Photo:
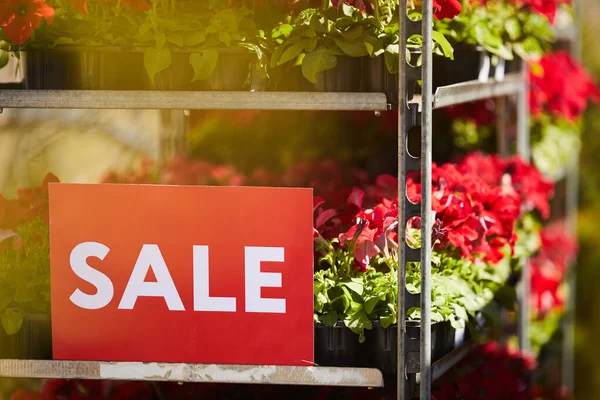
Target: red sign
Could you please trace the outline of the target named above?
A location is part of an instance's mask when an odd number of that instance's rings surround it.
[[[74,360],[183,362],[237,364],[305,365],[313,360],[313,284],[312,189],[234,187],[50,184],[50,222],[53,354],[55,359]]]

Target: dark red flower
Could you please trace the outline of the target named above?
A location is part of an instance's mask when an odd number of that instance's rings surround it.
[[[38,28],[44,18],[50,25],[53,21],[55,12],[53,8],[43,0],[0,0],[0,26],[4,35],[11,41],[16,44],[24,44],[33,35],[33,30]]]
[[[495,122],[495,104],[494,100],[489,99],[480,101],[452,106],[448,108],[448,116],[452,119],[458,119],[473,122],[477,127],[488,126]]]

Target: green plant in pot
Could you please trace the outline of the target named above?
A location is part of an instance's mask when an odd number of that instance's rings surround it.
[[[0,319],[1,331],[0,350],[4,358],[51,358],[50,306],[50,274],[48,208],[47,183],[56,180],[53,176],[49,175],[41,186],[33,189],[23,189],[19,191],[19,198],[12,200],[7,200],[0,196]]]
[[[318,7],[304,9],[296,16],[290,15],[271,31],[271,40],[270,72],[275,83],[286,89],[300,70],[306,80],[324,91],[346,91],[369,90],[368,83],[360,82],[366,74],[385,73],[385,64],[389,73],[397,73],[399,48],[398,43],[398,10],[395,2],[384,0],[371,1],[325,2]],[[434,32],[434,51],[447,57],[452,57],[452,48],[442,34]],[[409,47],[414,51],[420,51],[420,35],[414,35],[409,40]],[[412,5],[410,16],[412,20],[420,20],[421,14],[416,6]],[[385,63],[377,64],[375,71],[369,64],[362,65],[372,59],[385,59]],[[299,83],[300,87],[312,87],[308,83]],[[326,74],[333,70],[333,75]]]
[[[56,69],[47,69],[45,73],[60,75],[51,77],[59,80],[61,71],[67,71],[78,76],[80,86],[89,88],[88,75],[101,82],[105,88],[115,89],[136,82],[136,87],[141,85],[169,89],[231,89],[238,85],[238,90],[248,83],[253,72],[260,71],[262,51],[257,42],[258,31],[254,24],[251,10],[241,4],[232,6],[225,0],[134,0],[120,1],[91,0],[84,2],[73,0],[49,0],[38,4],[44,4],[43,17],[32,26],[15,17],[10,22],[0,21],[4,49],[14,49],[17,55],[26,50],[31,61],[27,63],[28,69],[39,68],[42,62],[53,62]],[[29,26],[29,35],[13,34],[20,24]],[[43,87],[44,82],[35,82],[35,71],[26,73],[33,83]],[[27,12],[35,13],[32,5]]]

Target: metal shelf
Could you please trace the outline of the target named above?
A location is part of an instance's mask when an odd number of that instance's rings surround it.
[[[330,110],[385,111],[391,108],[384,93],[302,92],[245,92],[189,91],[185,92],[165,91],[115,91],[93,90],[42,90],[9,89],[0,91],[0,108],[94,109],[168,109],[275,110]],[[471,81],[438,88],[433,97],[433,109],[442,108],[457,104],[493,97],[510,95],[518,92],[522,84],[519,72],[506,75],[502,81],[490,80],[486,82]],[[410,103],[420,103],[420,96],[416,96]]]
[[[474,347],[475,343],[471,341],[466,341],[458,347],[438,360],[432,363],[431,370],[432,368],[431,376],[432,382],[438,379],[451,369],[468,355]],[[420,374],[417,374],[417,383],[420,383]]]
[[[0,90],[0,108],[40,108],[63,109],[190,109],[253,110],[330,110],[383,111],[389,109],[386,95],[382,93],[302,92],[254,92],[180,91],[114,91],[92,90],[18,90]]]
[[[206,364],[160,363],[71,361],[43,360],[0,360],[0,376],[5,377],[77,379],[193,382],[231,383],[242,384],[308,385],[359,387],[383,387],[384,383],[382,374],[378,369],[329,367],[230,365]]]

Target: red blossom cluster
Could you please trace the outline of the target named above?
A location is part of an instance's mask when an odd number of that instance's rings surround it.
[[[538,117],[543,113],[573,121],[581,117],[587,106],[588,99],[600,103],[600,92],[590,75],[563,50],[545,55],[539,62],[530,65],[530,108],[533,116]]]
[[[50,25],[53,21],[55,11],[53,7],[48,4],[43,0],[0,0],[0,26],[4,35],[11,41],[16,44],[23,44],[33,35],[33,30],[38,28],[44,18]]]
[[[538,317],[542,317],[549,311],[562,308],[564,301],[560,290],[565,278],[569,264],[575,259],[578,247],[576,240],[568,231],[562,220],[548,225],[540,232],[541,244],[541,251],[530,260],[531,270],[531,298],[532,306]]]
[[[571,4],[571,0],[512,0],[518,4],[522,4],[530,8],[532,11],[545,16],[550,22],[550,23],[554,24],[555,19],[558,8],[560,4]]]
[[[517,157],[503,158],[474,152],[458,164],[432,165],[432,207],[435,216],[432,235],[436,247],[442,249],[457,249],[464,258],[482,258],[487,261],[497,262],[505,256],[503,252],[507,246],[513,251],[517,236],[514,229],[516,221],[526,213],[537,209],[543,218],[548,218],[550,213],[549,199],[553,192],[553,185],[544,179],[534,167]],[[391,247],[397,247],[397,215],[398,211],[397,182],[392,176],[380,176],[369,189],[371,198],[379,199],[381,203],[371,208],[364,208],[363,203],[365,192],[358,188],[346,191],[334,202],[319,198],[315,199],[315,236],[326,240],[336,237],[354,253],[358,270],[365,271],[371,258]],[[415,203],[420,202],[421,194],[420,173],[412,173],[407,178],[406,194],[409,200]]]
[[[7,199],[0,195],[0,230],[14,230],[17,226],[26,221],[30,221],[39,217],[43,220],[48,223],[49,219],[48,192],[48,184],[52,182],[59,182],[58,178],[52,174],[47,174],[41,185],[31,189],[18,189],[16,199]]]
[[[515,4],[519,8],[523,8],[528,9],[533,12],[545,16],[549,20],[551,24],[554,24],[559,5],[564,4],[571,4],[573,0],[507,0],[507,1]],[[499,0],[469,0],[473,4],[481,4],[486,5],[490,3],[498,1]]]
[[[453,370],[444,382],[436,385],[432,388],[432,400],[478,400],[482,399],[499,400],[511,399],[518,400],[531,399],[531,391],[530,378],[536,366],[534,358],[521,353],[516,349],[493,342],[479,345],[464,359]]]
[[[462,12],[462,6],[460,0],[433,0],[433,11],[435,19],[452,19],[456,16]]]

